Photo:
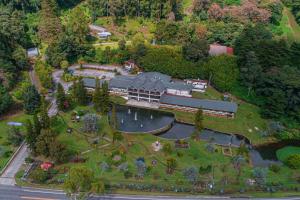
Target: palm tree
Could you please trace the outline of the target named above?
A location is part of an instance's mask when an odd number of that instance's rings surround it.
[[[168,158],[166,161],[167,171],[168,174],[172,174],[176,168],[177,167],[177,163],[176,159],[172,158]]]

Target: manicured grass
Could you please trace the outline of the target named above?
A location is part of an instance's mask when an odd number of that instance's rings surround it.
[[[250,139],[253,144],[258,144],[266,142],[270,139],[261,136],[259,132],[265,130],[267,125],[267,121],[260,116],[260,111],[258,107],[238,99],[233,100],[238,103],[238,110],[234,119],[230,119],[218,117],[204,116],[204,127],[223,132],[234,133],[240,134],[245,136]],[[209,87],[205,93],[193,93],[193,97],[196,98],[205,99],[222,100],[222,94],[217,91],[213,88]],[[177,120],[190,123],[194,123],[194,114],[180,111],[170,110],[175,113]]]
[[[5,152],[9,151],[13,152],[17,147],[15,147],[9,144],[7,140],[8,135],[8,131],[10,127],[10,126],[6,124],[9,122],[18,122],[25,123],[29,116],[21,112],[21,113],[16,114],[8,117],[3,120],[0,121],[0,147],[4,149],[2,150]],[[2,169],[10,158],[10,156],[0,156],[0,170],[2,170]],[[24,127],[20,127],[22,131],[24,131]]]
[[[218,100],[222,100],[222,94],[220,93],[212,87],[209,86],[205,92],[204,93],[198,92],[193,92],[192,94],[193,98],[205,99]]]
[[[278,150],[277,149],[276,155],[279,160],[284,162],[290,155],[296,154],[300,154],[300,147],[292,146],[289,146],[282,148]]]

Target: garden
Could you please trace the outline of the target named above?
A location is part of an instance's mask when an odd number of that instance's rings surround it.
[[[176,141],[168,140],[149,134],[123,134],[116,132],[110,124],[107,116],[96,112],[91,106],[78,106],[72,111],[62,112],[55,118],[51,120],[53,128],[57,134],[57,139],[60,143],[65,145],[70,154],[69,158],[60,163],[54,163],[54,167],[48,171],[43,171],[37,166],[27,178],[27,182],[18,181],[20,185],[37,184],[44,184],[55,187],[61,187],[70,169],[77,167],[84,167],[93,171],[95,177],[103,181],[108,192],[125,191],[160,192],[220,194],[252,193],[259,191],[268,191],[272,193],[278,191],[284,191],[297,192],[299,188],[300,175],[298,171],[287,166],[273,165],[268,168],[252,167],[248,149],[243,146],[237,148],[229,147],[231,154],[227,154],[228,148],[216,145],[211,141],[201,141],[195,137],[185,140]],[[50,161],[43,156],[38,158],[39,162]],[[43,174],[43,179],[36,178]],[[117,97],[113,101],[119,101]]]

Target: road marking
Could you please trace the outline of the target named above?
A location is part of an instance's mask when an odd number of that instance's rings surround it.
[[[54,199],[50,198],[52,199],[48,198],[36,197],[22,196],[19,198],[23,199],[34,200],[57,200],[59,199]]]
[[[24,192],[38,193],[45,194],[58,194],[59,195],[64,194],[66,193],[62,192],[49,191],[35,190],[23,189]]]

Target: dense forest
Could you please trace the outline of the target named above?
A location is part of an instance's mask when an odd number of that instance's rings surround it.
[[[300,43],[287,41],[279,38],[280,34],[272,31],[270,27],[279,26],[282,16],[284,5],[288,6],[298,21],[299,7],[296,1],[284,1],[284,4],[277,0],[265,2],[243,1],[194,0],[192,5],[189,9],[185,9],[182,0],[166,0],[162,1],[152,0],[90,0],[82,2],[76,1],[33,0],[0,0],[0,14],[0,41],[0,79],[1,83],[0,114],[7,112],[17,98],[11,93],[22,78],[21,73],[30,69],[26,51],[30,47],[38,46],[44,50],[45,60],[37,62],[37,73],[44,78],[42,83],[45,88],[52,88],[50,75],[53,68],[60,68],[76,62],[121,63],[129,59],[133,59],[146,71],[159,71],[180,78],[199,78],[208,79],[215,88],[222,92],[230,92],[261,107],[261,114],[265,117],[283,121],[293,125],[299,126],[300,118]],[[147,41],[141,33],[126,36],[118,39],[119,44],[117,49],[95,49],[92,44],[93,40],[89,35],[88,24],[96,22],[100,17],[111,17],[115,26],[121,26],[125,19],[150,20],[154,25],[153,38]],[[212,57],[208,55],[209,44],[216,43],[234,47],[235,56],[222,56]],[[131,40],[131,44],[127,46],[125,40]]]

